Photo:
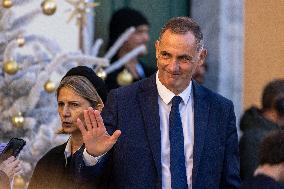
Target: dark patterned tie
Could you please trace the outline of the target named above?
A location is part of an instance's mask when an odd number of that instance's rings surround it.
[[[186,189],[188,188],[187,184],[186,169],[185,165],[184,148],[184,141],[182,125],[181,118],[179,110],[179,105],[182,99],[182,98],[178,96],[174,96],[172,100],[172,104],[170,113],[169,118],[169,128],[170,150],[170,161],[171,181],[172,189]]]

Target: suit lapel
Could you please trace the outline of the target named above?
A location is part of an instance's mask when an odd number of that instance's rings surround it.
[[[158,99],[158,93],[156,85],[155,78],[155,74],[148,79],[143,82],[140,86],[140,91],[138,94],[138,101],[141,109],[144,122],[145,130],[154,160],[160,181],[161,181],[162,177],[161,176],[161,142],[160,125]]]
[[[195,82],[193,80],[193,85],[194,105],[194,137],[193,158],[193,170],[192,183],[194,187],[195,183],[198,173],[198,169],[203,149],[205,137],[207,129],[209,113],[209,105],[210,105],[206,97],[207,93],[204,89],[204,88],[199,85]]]

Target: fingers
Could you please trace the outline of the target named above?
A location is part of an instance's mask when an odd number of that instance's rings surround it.
[[[11,157],[9,158],[0,165],[1,166],[1,170],[5,172],[8,176],[10,178],[11,178],[17,173],[21,171],[20,161],[14,157]]]
[[[100,114],[100,111],[96,110],[94,110],[94,113],[97,124],[97,127],[104,127],[103,119],[102,118]]]
[[[17,166],[14,170],[14,175],[19,174],[20,174],[22,170],[21,166]]]
[[[115,144],[119,137],[120,137],[121,133],[121,131],[120,130],[116,130],[110,138],[110,142],[114,144]]]
[[[81,135],[86,135],[87,132],[82,121],[81,122],[80,118],[77,118],[77,126],[81,132],[83,134]]]
[[[16,158],[13,156],[10,157],[2,163],[9,164],[14,161],[15,161]]]
[[[98,126],[93,128],[93,133],[96,133],[98,135],[103,135],[106,131],[106,129],[104,125],[103,120],[100,114],[100,112],[101,111],[95,110],[93,112],[97,125]]]
[[[16,160],[10,163],[9,166],[13,168],[16,168],[20,163],[20,162],[17,158]]]
[[[88,114],[91,122],[92,128],[97,128],[97,123],[95,113],[96,112],[92,109],[94,108],[89,107],[88,110]]]
[[[92,130],[92,125],[91,120],[89,114],[89,107],[88,110],[84,110],[84,120],[87,128],[87,132],[88,131]]]

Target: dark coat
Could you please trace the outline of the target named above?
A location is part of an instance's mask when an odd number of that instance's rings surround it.
[[[122,133],[119,139],[109,154],[111,158],[111,171],[109,179],[109,188],[116,189],[158,189],[162,188],[161,147],[161,139],[159,115],[158,96],[155,75],[148,78],[137,82],[132,85],[112,90],[109,95],[107,103],[103,110],[102,115],[105,124],[109,133],[113,133],[115,130],[120,129]],[[235,123],[235,117],[232,102],[209,90],[193,82],[194,108],[194,132],[193,165],[192,183],[194,189],[220,189],[225,188],[227,189],[240,188],[239,167],[238,140]]]
[[[267,176],[263,175],[258,175],[254,177],[243,182],[241,186],[241,189],[284,189],[284,183],[282,183],[278,182],[271,178]]]
[[[250,107],[244,114],[242,118],[240,123],[240,127],[243,132],[243,134],[240,140],[240,164],[241,178],[244,179],[248,179],[252,177],[254,172],[258,165],[259,160],[258,157],[259,146],[262,140],[268,132],[278,128],[278,125],[270,121],[263,117],[260,110],[254,107]]]
[[[67,143],[58,146],[52,149],[39,160],[36,166],[31,179],[28,189],[90,189],[95,189],[98,183],[99,176],[95,179],[86,179],[90,178],[89,174],[91,175],[90,171],[94,168],[93,167],[89,167],[82,172],[81,167],[84,166],[82,159],[83,152],[84,148],[83,146],[74,154],[73,154],[71,159],[69,158],[66,166],[66,162],[64,152]]]

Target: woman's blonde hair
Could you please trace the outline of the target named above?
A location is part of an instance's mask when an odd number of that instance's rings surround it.
[[[66,87],[70,88],[78,95],[89,101],[90,104],[92,108],[97,109],[101,111],[101,109],[103,106],[103,102],[97,91],[93,85],[86,77],[77,75],[73,75],[71,76],[67,76],[62,79],[57,89],[56,93],[57,99],[59,94],[59,93],[62,88]],[[56,133],[60,134],[63,134],[64,132],[61,127],[61,129]]]

